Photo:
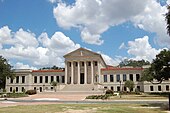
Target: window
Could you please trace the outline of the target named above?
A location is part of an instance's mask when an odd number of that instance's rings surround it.
[[[18,92],[18,87],[16,87],[16,92]]]
[[[169,91],[169,85],[166,85],[166,91]]]
[[[36,87],[34,87],[34,90],[36,90]]]
[[[124,91],[127,91],[127,89],[128,88],[124,87]]]
[[[19,83],[19,76],[17,76],[16,79],[16,83]]]
[[[34,83],[37,83],[37,76],[34,76]]]
[[[104,82],[107,82],[107,75],[104,75]]]
[[[42,87],[39,87],[40,91],[41,93],[42,91]]]
[[[41,77],[40,75],[40,79],[39,83],[42,83],[43,79],[42,75]]]
[[[161,91],[161,86],[158,86],[158,91]]]
[[[114,91],[114,87],[112,86],[111,85],[111,90]]]
[[[13,83],[13,79],[11,77],[10,79],[10,83]]]
[[[45,83],[48,83],[48,76],[45,76]]]
[[[117,86],[117,91],[120,91],[120,86]]]
[[[22,88],[22,92],[25,92],[25,88],[23,86]]]
[[[12,87],[10,87],[10,92],[12,92]]]
[[[59,76],[57,76],[56,80],[59,84]]]
[[[71,67],[71,62],[69,62],[69,67]]]
[[[82,66],[84,66],[84,62],[82,62]]]
[[[110,75],[110,82],[114,82],[114,78],[113,75]]]
[[[95,66],[97,66],[97,61],[93,62],[95,63]]]
[[[77,67],[78,66],[78,62],[75,62],[75,66]]]
[[[137,91],[140,91],[140,86],[137,86]]]
[[[62,77],[62,83],[66,82],[65,81],[65,77],[63,75]]]
[[[91,62],[88,62],[88,66],[91,66]]]
[[[153,91],[153,86],[150,86],[150,91]]]
[[[22,76],[22,83],[25,83],[25,76]]]
[[[53,90],[53,87],[51,87],[51,90]]]
[[[123,74],[123,81],[126,81],[126,74]]]
[[[51,76],[51,82],[54,81],[54,76]]]
[[[133,74],[130,74],[130,80],[133,81]]]
[[[104,89],[107,89],[107,86],[104,86]]]
[[[140,79],[140,75],[138,74],[136,74],[136,81],[139,81]]]
[[[116,77],[118,83],[120,81],[120,77],[119,73]]]

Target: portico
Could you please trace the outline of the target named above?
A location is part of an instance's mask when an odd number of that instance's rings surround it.
[[[101,72],[101,67],[105,67],[105,64],[100,54],[95,53],[90,51],[83,48],[81,48],[68,54],[64,56],[65,60],[65,84],[93,84],[100,81],[99,78],[100,77],[96,75],[99,75]]]

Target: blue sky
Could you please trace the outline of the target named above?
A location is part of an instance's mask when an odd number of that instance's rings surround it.
[[[126,58],[138,60],[144,59],[150,61],[164,48],[170,48],[170,39],[166,32],[166,23],[163,14],[167,13],[166,6],[170,1],[170,0],[145,0],[141,1],[131,0],[110,0],[106,1],[98,0],[26,0],[0,0],[0,55],[8,59],[11,64],[16,68],[30,68],[34,69],[46,66],[51,66],[55,65],[60,66],[64,66],[64,62],[63,55],[80,47],[86,48],[96,52],[101,53],[107,64],[116,65],[124,59]]]

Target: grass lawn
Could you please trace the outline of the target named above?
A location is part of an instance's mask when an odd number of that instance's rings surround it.
[[[126,104],[49,104],[47,105],[28,105],[18,106],[4,107],[0,108],[0,113],[165,113],[159,108],[149,108],[151,107],[150,105],[146,105]]]

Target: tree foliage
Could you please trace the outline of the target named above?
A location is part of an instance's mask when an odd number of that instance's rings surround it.
[[[130,92],[134,90],[133,89],[135,86],[133,81],[129,80],[126,81],[124,86],[128,88],[130,91]]]
[[[51,84],[53,87],[56,93],[56,87],[58,84],[58,82],[56,81],[52,81]]]
[[[120,67],[127,66],[137,67],[141,67],[145,65],[150,65],[150,62],[149,61],[141,60],[137,60],[139,61],[135,60],[129,59],[131,60],[126,59],[121,62],[119,64]]]
[[[8,62],[6,59],[1,56],[0,57],[0,88],[5,88],[6,81],[6,77],[9,78],[10,78],[14,79],[15,75],[13,71],[12,72],[12,67]]]
[[[167,27],[167,33],[170,37],[170,6],[168,5],[167,7],[168,11],[165,15],[165,19],[167,24],[166,29]]]
[[[49,67],[45,67],[38,69],[41,70],[51,70],[49,69],[58,70],[64,70],[64,68],[60,67],[58,67],[54,65],[55,66]]]
[[[146,69],[143,71],[141,80],[146,81],[144,80],[154,83],[153,80],[155,79],[159,82],[157,83],[161,83],[164,80],[168,80],[170,77],[170,51],[165,49],[163,50],[157,55],[156,56],[156,57],[151,64],[151,67],[147,68],[149,69]]]

